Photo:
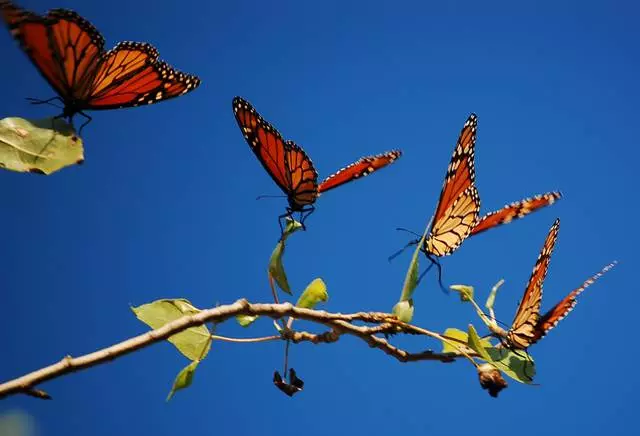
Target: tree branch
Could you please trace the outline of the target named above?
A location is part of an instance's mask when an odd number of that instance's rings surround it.
[[[184,316],[161,327],[95,352],[74,358],[68,355],[56,363],[7,382],[0,384],[0,399],[19,393],[31,394],[36,391],[33,387],[54,378],[102,364],[164,340],[175,334],[192,327],[200,326],[208,322],[220,323],[236,315],[265,316],[277,320],[288,316],[321,324],[331,328],[327,332],[319,334],[284,329],[279,336],[266,337],[261,340],[289,339],[294,342],[331,343],[337,341],[342,334],[350,334],[363,340],[373,348],[377,348],[403,362],[430,360],[445,362],[451,362],[463,355],[473,361],[472,356],[463,352],[459,355],[454,353],[439,354],[429,350],[414,354],[391,345],[388,340],[375,335],[400,333],[429,336],[446,342],[450,339],[430,331],[398,321],[392,314],[377,312],[361,312],[349,314],[333,313],[296,307],[290,303],[276,304],[250,304],[245,298],[230,304],[204,310],[194,315]],[[376,326],[360,326],[351,324],[356,321],[372,324]],[[236,339],[232,342],[256,342],[256,339]],[[214,335],[214,339],[224,339]]]

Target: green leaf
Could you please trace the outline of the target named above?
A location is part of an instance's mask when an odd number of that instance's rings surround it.
[[[465,302],[472,301],[474,297],[474,289],[472,286],[464,285],[451,285],[450,288],[460,293],[460,298],[462,302]]]
[[[167,397],[166,401],[169,401],[174,395],[177,391],[188,387],[191,385],[195,374],[195,371],[199,363],[197,360],[192,362],[184,368],[179,372],[175,379],[171,390]]]
[[[30,172],[48,175],[68,166],[84,162],[83,140],[76,135],[72,126],[63,120],[50,118],[36,121],[15,117],[0,119],[0,168],[18,172]]]
[[[285,228],[283,232],[282,239],[285,239],[297,231],[302,229],[303,227],[301,223],[295,220],[290,217],[286,217],[286,223]]]
[[[504,279],[501,279],[500,281],[496,283],[492,289],[486,301],[485,306],[488,310],[492,310],[494,306],[496,296],[497,292],[504,282]]]
[[[240,326],[245,327],[247,327],[253,323],[260,316],[256,315],[255,316],[247,315],[238,315],[237,314],[236,319]]]
[[[412,319],[414,313],[414,309],[413,300],[409,299],[410,300],[401,301],[394,305],[392,312],[399,320],[406,323],[410,323]]]
[[[399,302],[410,300],[418,284],[419,272],[419,257],[421,249],[424,245],[424,241],[428,231],[428,227],[417,244],[413,254],[412,259],[406,274],[401,296]]]
[[[470,323],[468,330],[468,340],[467,345],[473,350],[477,353],[485,360],[489,362],[493,362],[489,354],[486,349],[486,348],[474,327]]]
[[[475,351],[468,346],[464,344],[468,343],[469,336],[467,332],[454,328],[448,328],[442,335],[451,338],[456,339],[465,343],[454,343],[465,351],[470,353]],[[453,353],[460,354],[460,351],[454,346],[448,343],[443,342],[443,353]],[[493,347],[489,339],[480,339],[481,344],[485,347]]]
[[[491,364],[516,381],[527,384],[531,383],[535,373],[535,365],[532,358],[524,350],[512,351],[503,347],[499,348],[483,344],[474,327],[469,324],[469,336],[468,345],[486,361]]]
[[[137,318],[153,329],[159,328],[170,322],[187,315],[197,314],[201,311],[196,308],[186,299],[161,299],[154,302],[131,308],[135,314]],[[195,327],[191,327],[168,338],[168,341],[172,343],[184,356],[193,361],[204,359],[208,353],[211,345],[211,336],[209,331],[205,325]]]
[[[316,278],[311,282],[303,292],[299,298],[296,304],[297,307],[312,309],[320,302],[326,302],[328,299],[328,295],[324,281],[320,278]]]
[[[270,259],[268,271],[271,278],[273,278],[282,291],[292,296],[292,294],[286,275],[282,262],[282,258],[285,248],[285,239],[283,238],[278,243],[273,251]]]
[[[513,351],[503,348],[493,348],[486,349],[492,360],[490,363],[514,380],[522,383],[529,384],[532,382],[536,372],[533,358],[523,350]]]

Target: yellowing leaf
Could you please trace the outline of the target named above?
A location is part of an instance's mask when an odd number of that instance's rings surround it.
[[[246,327],[253,323],[259,316],[257,315],[253,316],[249,315],[237,315],[236,318],[237,322],[243,327]]]
[[[299,298],[296,304],[297,307],[312,309],[320,302],[326,302],[328,299],[328,295],[325,284],[322,279],[316,278],[311,282],[303,292]]]
[[[450,288],[460,293],[460,297],[461,301],[466,302],[473,300],[474,294],[474,289],[472,286],[464,285],[451,285]]]
[[[197,360],[192,362],[184,368],[179,372],[175,379],[171,390],[167,397],[166,401],[169,401],[177,391],[185,388],[191,385],[195,374],[195,371],[199,363]]]
[[[136,307],[131,308],[139,320],[143,322],[153,329],[159,328],[170,322],[187,315],[197,314],[201,311],[196,308],[186,299],[163,299]],[[211,338],[209,330],[203,325],[187,329],[168,338],[168,341],[172,343],[184,356],[193,361],[204,359],[209,351],[211,344]]]
[[[61,119],[47,119],[35,121],[15,117],[0,119],[0,168],[18,172],[32,172],[48,175],[65,167],[84,162],[83,140],[76,135],[72,126]]]

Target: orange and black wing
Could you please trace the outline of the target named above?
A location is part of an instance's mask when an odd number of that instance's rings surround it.
[[[232,104],[235,118],[247,142],[265,169],[274,181],[289,198],[296,195],[296,189],[293,183],[291,169],[299,169],[295,179],[298,181],[309,178],[309,173],[300,168],[309,166],[314,174],[315,172],[310,160],[299,147],[287,147],[282,136],[272,125],[262,118],[251,104],[240,97],[235,97]],[[303,190],[307,194],[307,184]],[[314,179],[317,180],[317,173]]]
[[[535,264],[528,283],[518,308],[510,329],[507,333],[507,341],[511,347],[519,349],[525,349],[536,341],[538,337],[536,330],[540,319],[540,311],[543,289],[543,285],[548,269],[550,263],[550,259],[557,239],[560,221],[557,218],[549,231],[543,246]]]
[[[87,85],[82,85],[79,90],[83,92],[82,100],[86,109],[100,110],[132,107],[151,104],[177,97],[193,90],[199,86],[201,80],[196,76],[180,72],[158,58],[158,52],[153,46],[147,43],[131,42],[120,42],[111,50],[101,56],[99,65],[91,82]]]
[[[317,181],[318,175],[311,160],[301,147],[292,141],[285,141],[286,159],[285,161],[290,185],[289,202],[298,209],[314,203],[318,195],[318,186]]]
[[[47,15],[41,16],[17,7],[13,2],[2,0],[0,4],[2,15],[13,36],[19,43],[37,69],[65,102],[83,98],[86,92],[86,88],[91,82],[104,50],[104,39],[97,29],[89,22],[73,11],[58,9],[49,11]]]
[[[476,226],[472,230],[471,235],[475,235],[499,225],[510,223],[513,220],[521,218],[543,207],[551,205],[556,201],[561,198],[561,193],[556,191],[538,195],[530,198],[526,198],[520,201],[514,202],[505,206],[501,209],[487,214],[481,218]]]
[[[556,326],[558,322],[564,318],[574,308],[577,303],[577,298],[584,290],[617,264],[617,262],[613,262],[605,267],[599,272],[588,279],[578,288],[574,290],[545,314],[540,319],[537,327],[535,331],[535,341],[540,339]]]
[[[369,156],[361,158],[357,161],[339,170],[322,181],[318,187],[319,194],[335,188],[344,184],[368,175],[392,163],[399,158],[402,154],[401,150],[395,150],[373,156]]]
[[[480,199],[475,185],[474,150],[477,128],[477,118],[475,114],[471,114],[460,133],[458,141],[448,168],[428,239],[425,242],[426,251],[437,256],[444,256],[453,253],[470,233],[477,222],[480,206]]]

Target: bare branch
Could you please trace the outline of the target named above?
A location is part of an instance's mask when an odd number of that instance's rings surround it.
[[[463,355],[472,361],[472,357],[462,350],[460,355],[451,353],[441,354],[429,350],[413,354],[392,345],[387,340],[376,335],[401,333],[427,336],[450,343],[450,338],[446,338],[436,333],[398,321],[393,315],[379,312],[361,312],[349,314],[333,313],[295,307],[291,303],[275,304],[251,304],[244,298],[232,304],[220,306],[202,311],[194,315],[184,316],[161,327],[95,352],[74,358],[69,355],[56,363],[7,382],[0,384],[0,399],[13,394],[21,393],[33,395],[37,391],[33,387],[48,380],[105,363],[166,339],[173,335],[189,328],[199,326],[209,322],[220,323],[236,315],[263,316],[278,320],[288,316],[321,324],[331,328],[326,333],[317,334],[286,329],[281,332],[281,336],[270,336],[262,338],[236,339],[213,335],[214,339],[232,342],[254,342],[289,339],[294,342],[332,343],[337,341],[342,334],[349,334],[364,340],[370,347],[377,348],[403,362],[430,360],[450,362]],[[355,321],[377,325],[365,326],[353,325]]]

